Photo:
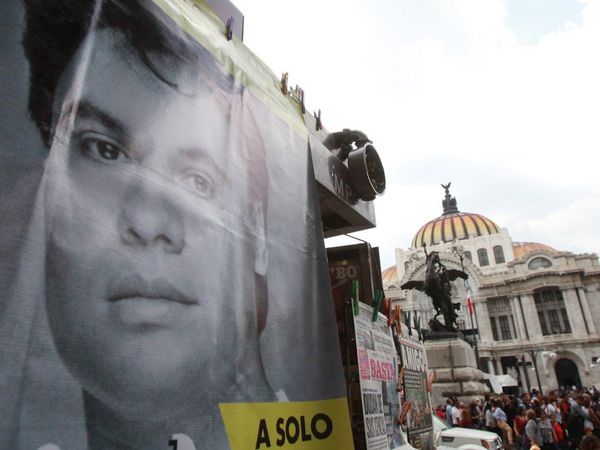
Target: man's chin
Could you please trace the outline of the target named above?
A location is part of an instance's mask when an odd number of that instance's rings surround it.
[[[189,379],[183,380],[175,376],[165,377],[155,372],[151,374],[145,373],[134,374],[130,373],[126,379],[124,375],[116,375],[100,382],[96,380],[80,380],[83,390],[102,403],[114,412],[125,415],[134,420],[139,414],[140,418],[155,419],[166,417],[191,406],[196,404],[195,398],[199,393],[201,386],[197,386]],[[197,376],[196,381],[201,378]],[[150,413],[151,417],[146,416]]]
[[[113,389],[108,393],[89,392],[84,389],[88,401],[92,401],[102,405],[102,408],[95,408],[96,412],[104,411],[104,413],[114,417],[119,417],[128,421],[140,421],[148,423],[163,421],[179,416],[184,415],[192,409],[196,409],[201,403],[193,398],[191,393],[186,391],[165,389],[158,391],[153,390],[129,389]],[[209,406],[202,403],[202,407]]]
[[[115,348],[106,345],[103,354],[98,354],[97,350],[88,352],[85,365],[82,360],[67,362],[71,372],[86,392],[113,409],[129,409],[136,410],[143,406],[152,409],[167,407],[171,402],[175,405],[191,400],[193,395],[201,390],[206,378],[207,367],[203,367],[204,363],[198,360],[198,356],[181,351],[187,346],[182,343],[177,346],[154,346],[142,341],[130,346]],[[76,353],[81,354],[82,349]]]

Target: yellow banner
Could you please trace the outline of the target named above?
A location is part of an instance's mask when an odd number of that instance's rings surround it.
[[[330,400],[307,402],[241,403],[223,403],[219,405],[230,444],[231,450],[289,449],[300,450],[318,449],[323,450],[350,450],[354,448],[350,426],[347,399],[344,397]]]

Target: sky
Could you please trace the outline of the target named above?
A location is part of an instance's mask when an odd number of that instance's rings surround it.
[[[354,234],[380,248],[382,268],[395,264],[394,248],[408,248],[414,235],[424,223],[442,214],[443,183],[452,182],[451,193],[457,198],[459,211],[479,213],[508,229],[513,241],[541,242],[558,249],[579,253],[600,251],[600,0],[302,0],[233,0],[245,16],[244,43],[278,75],[288,71],[290,84],[303,87],[308,110],[321,110],[324,127],[331,132],[347,128],[362,130],[371,138],[383,162],[387,180],[387,191],[375,200],[377,227]],[[326,246],[354,243],[347,238],[326,239]]]

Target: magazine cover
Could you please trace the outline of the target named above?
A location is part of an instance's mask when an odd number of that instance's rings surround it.
[[[428,389],[427,390],[428,373],[427,358],[423,342],[416,337],[408,333],[408,328],[403,326],[402,333],[399,337],[402,365],[404,402],[411,404],[408,411],[406,424],[409,442],[415,449],[430,450],[434,449],[432,413]]]
[[[364,431],[367,450],[387,450],[396,448],[406,443],[398,424],[398,418],[400,414],[400,403],[398,377],[398,359],[391,330],[387,323],[387,319],[382,313],[376,313],[374,321],[373,307],[360,302],[358,314],[354,316],[354,323],[362,406],[364,425]]]

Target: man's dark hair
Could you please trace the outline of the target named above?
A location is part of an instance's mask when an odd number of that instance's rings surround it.
[[[30,77],[29,108],[32,118],[38,127],[46,144],[49,145],[51,136],[52,112],[58,81],[93,26],[92,19],[97,9],[98,15],[96,25],[99,29],[108,28],[117,30],[124,36],[127,43],[159,78],[168,84],[173,85],[150,60],[149,55],[155,54],[162,55],[169,54],[169,64],[175,64],[198,58],[200,52],[207,52],[198,45],[192,48],[191,39],[165,15],[161,13],[156,5],[152,2],[109,0],[24,0],[26,15],[26,26],[23,38],[23,46],[30,65]]]
[[[100,29],[112,29],[123,35],[125,44],[149,69],[156,77],[176,91],[178,87],[171,74],[185,65],[191,65],[199,74],[204,88],[215,88],[231,96],[242,96],[244,89],[217,61],[206,49],[185,32],[152,1],[134,0],[23,0],[25,8],[25,29],[22,41],[25,55],[29,61],[30,81],[28,105],[31,116],[39,130],[46,147],[50,147],[54,133],[52,129],[54,105],[56,101],[57,87],[61,76],[66,70],[89,33],[96,27]],[[251,114],[243,113],[243,127],[244,157],[249,173],[247,189],[250,204],[263,204],[263,220],[266,228],[268,188],[268,177],[264,145],[257,124]],[[267,306],[267,294],[266,279],[257,276],[257,305],[260,331],[265,325]]]

